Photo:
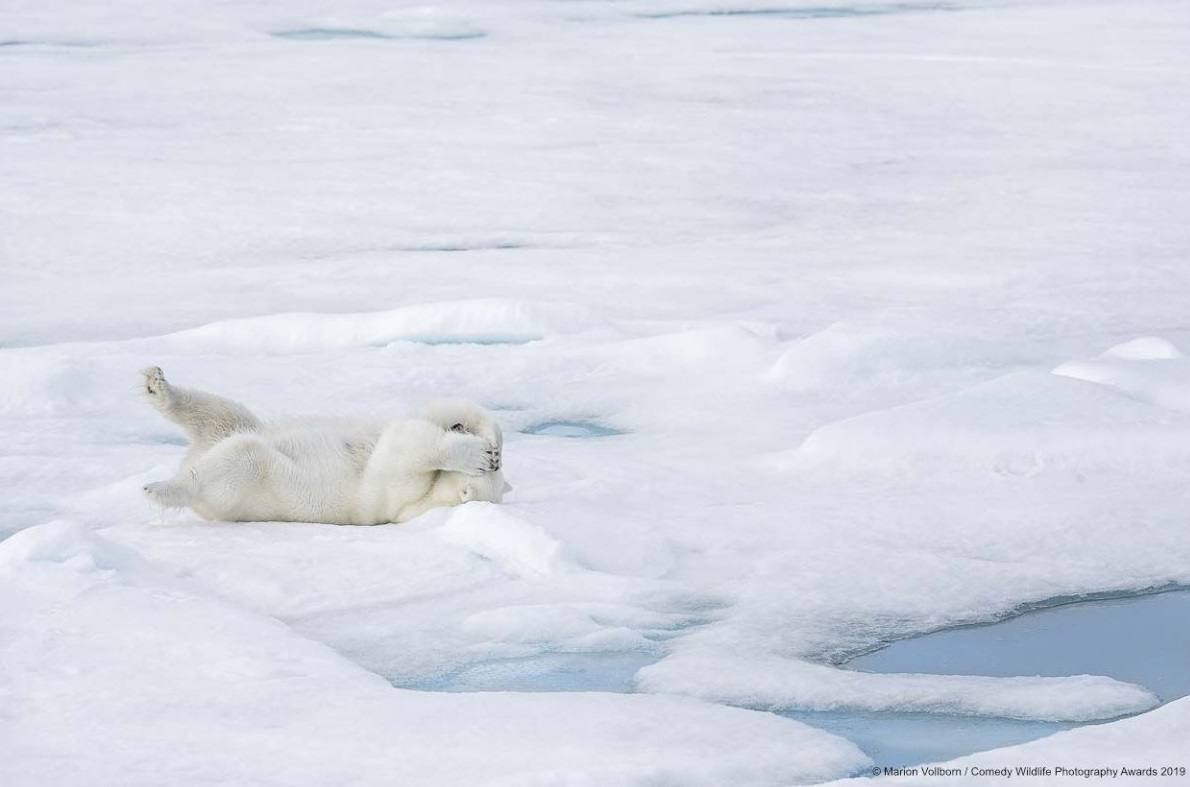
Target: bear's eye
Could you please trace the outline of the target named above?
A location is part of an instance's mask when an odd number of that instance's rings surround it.
[[[466,432],[465,426],[461,423],[457,423],[451,426],[451,431],[456,432]]]

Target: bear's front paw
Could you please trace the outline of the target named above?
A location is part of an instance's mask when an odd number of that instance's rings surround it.
[[[499,450],[483,439],[474,435],[458,433],[449,433],[446,438],[445,455],[442,469],[464,473],[468,475],[477,475],[497,469],[499,465]]]

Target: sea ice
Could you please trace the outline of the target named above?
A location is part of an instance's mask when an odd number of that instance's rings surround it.
[[[627,0],[615,3],[457,2],[401,7],[369,0],[225,2],[63,4],[10,0],[0,16],[0,378],[0,569],[5,702],[0,722],[0,780],[5,784],[142,784],[790,784],[856,775],[871,763],[847,740],[754,708],[871,708],[1083,720],[1143,710],[1155,701],[1143,677],[855,675],[845,661],[893,640],[1002,616],[1056,598],[1190,584],[1190,419],[1187,235],[1190,39],[1184,6],[1163,0],[883,3],[716,0]],[[269,419],[298,415],[390,418],[443,395],[501,404],[510,495],[504,504],[432,512],[402,528],[211,522],[151,509],[140,488],[174,469],[186,448],[139,396],[136,371],[157,363],[180,382],[235,397]],[[1123,720],[1062,733],[1013,755],[1169,760],[1183,752],[1185,700]],[[624,433],[609,439],[557,439],[522,433],[538,424],[595,421]]]

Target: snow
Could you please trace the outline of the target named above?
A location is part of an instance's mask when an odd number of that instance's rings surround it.
[[[473,506],[466,506],[457,511],[451,512],[447,523],[436,531],[436,535],[448,543],[457,545],[491,562],[506,574],[519,577],[528,576],[545,577],[567,571],[569,567],[562,556],[562,545],[542,528],[519,520],[508,515],[492,504],[480,504]]]
[[[897,473],[914,476],[941,472],[1007,476],[1058,473],[1084,478],[1100,473],[1116,473],[1122,468],[1156,471],[1190,464],[1190,418],[1137,403],[1109,389],[1073,382],[1067,378],[1089,379],[1084,365],[1067,363],[1054,370],[1058,376],[1033,371],[1011,373],[952,394],[830,423],[816,430],[789,457],[788,466],[807,474],[834,476],[846,473]]]
[[[396,341],[478,343],[519,343],[590,327],[591,318],[583,319],[583,308],[572,304],[522,303],[504,298],[407,307],[389,312],[363,315],[285,314],[219,322],[172,334],[157,341],[137,342],[138,349],[144,352],[194,351],[256,353],[283,353],[323,351],[342,347],[383,346]]]
[[[645,667],[637,674],[643,689],[663,693],[684,693],[738,705],[828,711],[838,710],[928,712],[1052,721],[1084,721],[1113,718],[1146,710],[1158,704],[1157,696],[1142,687],[1098,676],[1044,677],[994,677],[912,674],[882,674],[844,670],[782,658],[741,658],[735,671],[727,673],[717,670],[718,663],[713,659],[702,662],[695,656],[677,655],[657,669],[658,679],[651,678],[654,668]]]
[[[554,784],[564,773],[571,784],[632,784],[660,780],[709,785],[738,780],[767,784],[818,778],[862,765],[867,760],[852,744],[794,721],[676,698],[609,694],[431,694],[398,690],[320,644],[298,636],[277,621],[225,603],[160,574],[134,554],[76,525],[58,522],[21,532],[3,546],[3,611],[6,629],[4,756],[0,776],[7,785],[112,783],[158,785],[163,771],[192,782],[271,784],[389,783],[432,778],[445,783]]]
[[[3,680],[0,781],[6,784],[785,784],[854,776],[870,764],[848,741],[766,711],[851,708],[1089,721],[1147,710],[1154,696],[1114,676],[869,675],[842,668],[847,658],[899,637],[1006,616],[1049,599],[1190,584],[1190,374],[1186,320],[1190,27],[1175,0],[889,3],[632,0],[617,3],[502,0],[406,6],[374,1],[114,4],[75,7],[16,0],[0,19],[0,530]],[[154,363],[177,382],[234,397],[265,416],[392,416],[440,396],[473,398],[494,410],[506,433],[507,502],[432,512],[402,527],[210,523],[149,508],[140,487],[170,474],[186,448],[139,396],[136,371]],[[1177,755],[1185,700],[1029,745],[1079,760],[1103,746],[1134,761]],[[599,427],[577,440],[547,425]]]
[[[1101,354],[1101,358],[1108,358],[1128,360],[1153,360],[1183,358],[1183,354],[1172,343],[1159,337],[1141,337],[1110,348]]]
[[[1190,411],[1190,399],[1186,394],[1190,380],[1190,364],[1175,346],[1168,342],[1155,337],[1145,337],[1108,349],[1097,359],[1065,362],[1053,370],[1055,374],[1099,384],[1139,400],[1177,411]]]

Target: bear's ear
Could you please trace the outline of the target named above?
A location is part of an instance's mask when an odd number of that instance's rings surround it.
[[[512,491],[513,487],[505,480],[503,489],[502,494],[506,494]]]

